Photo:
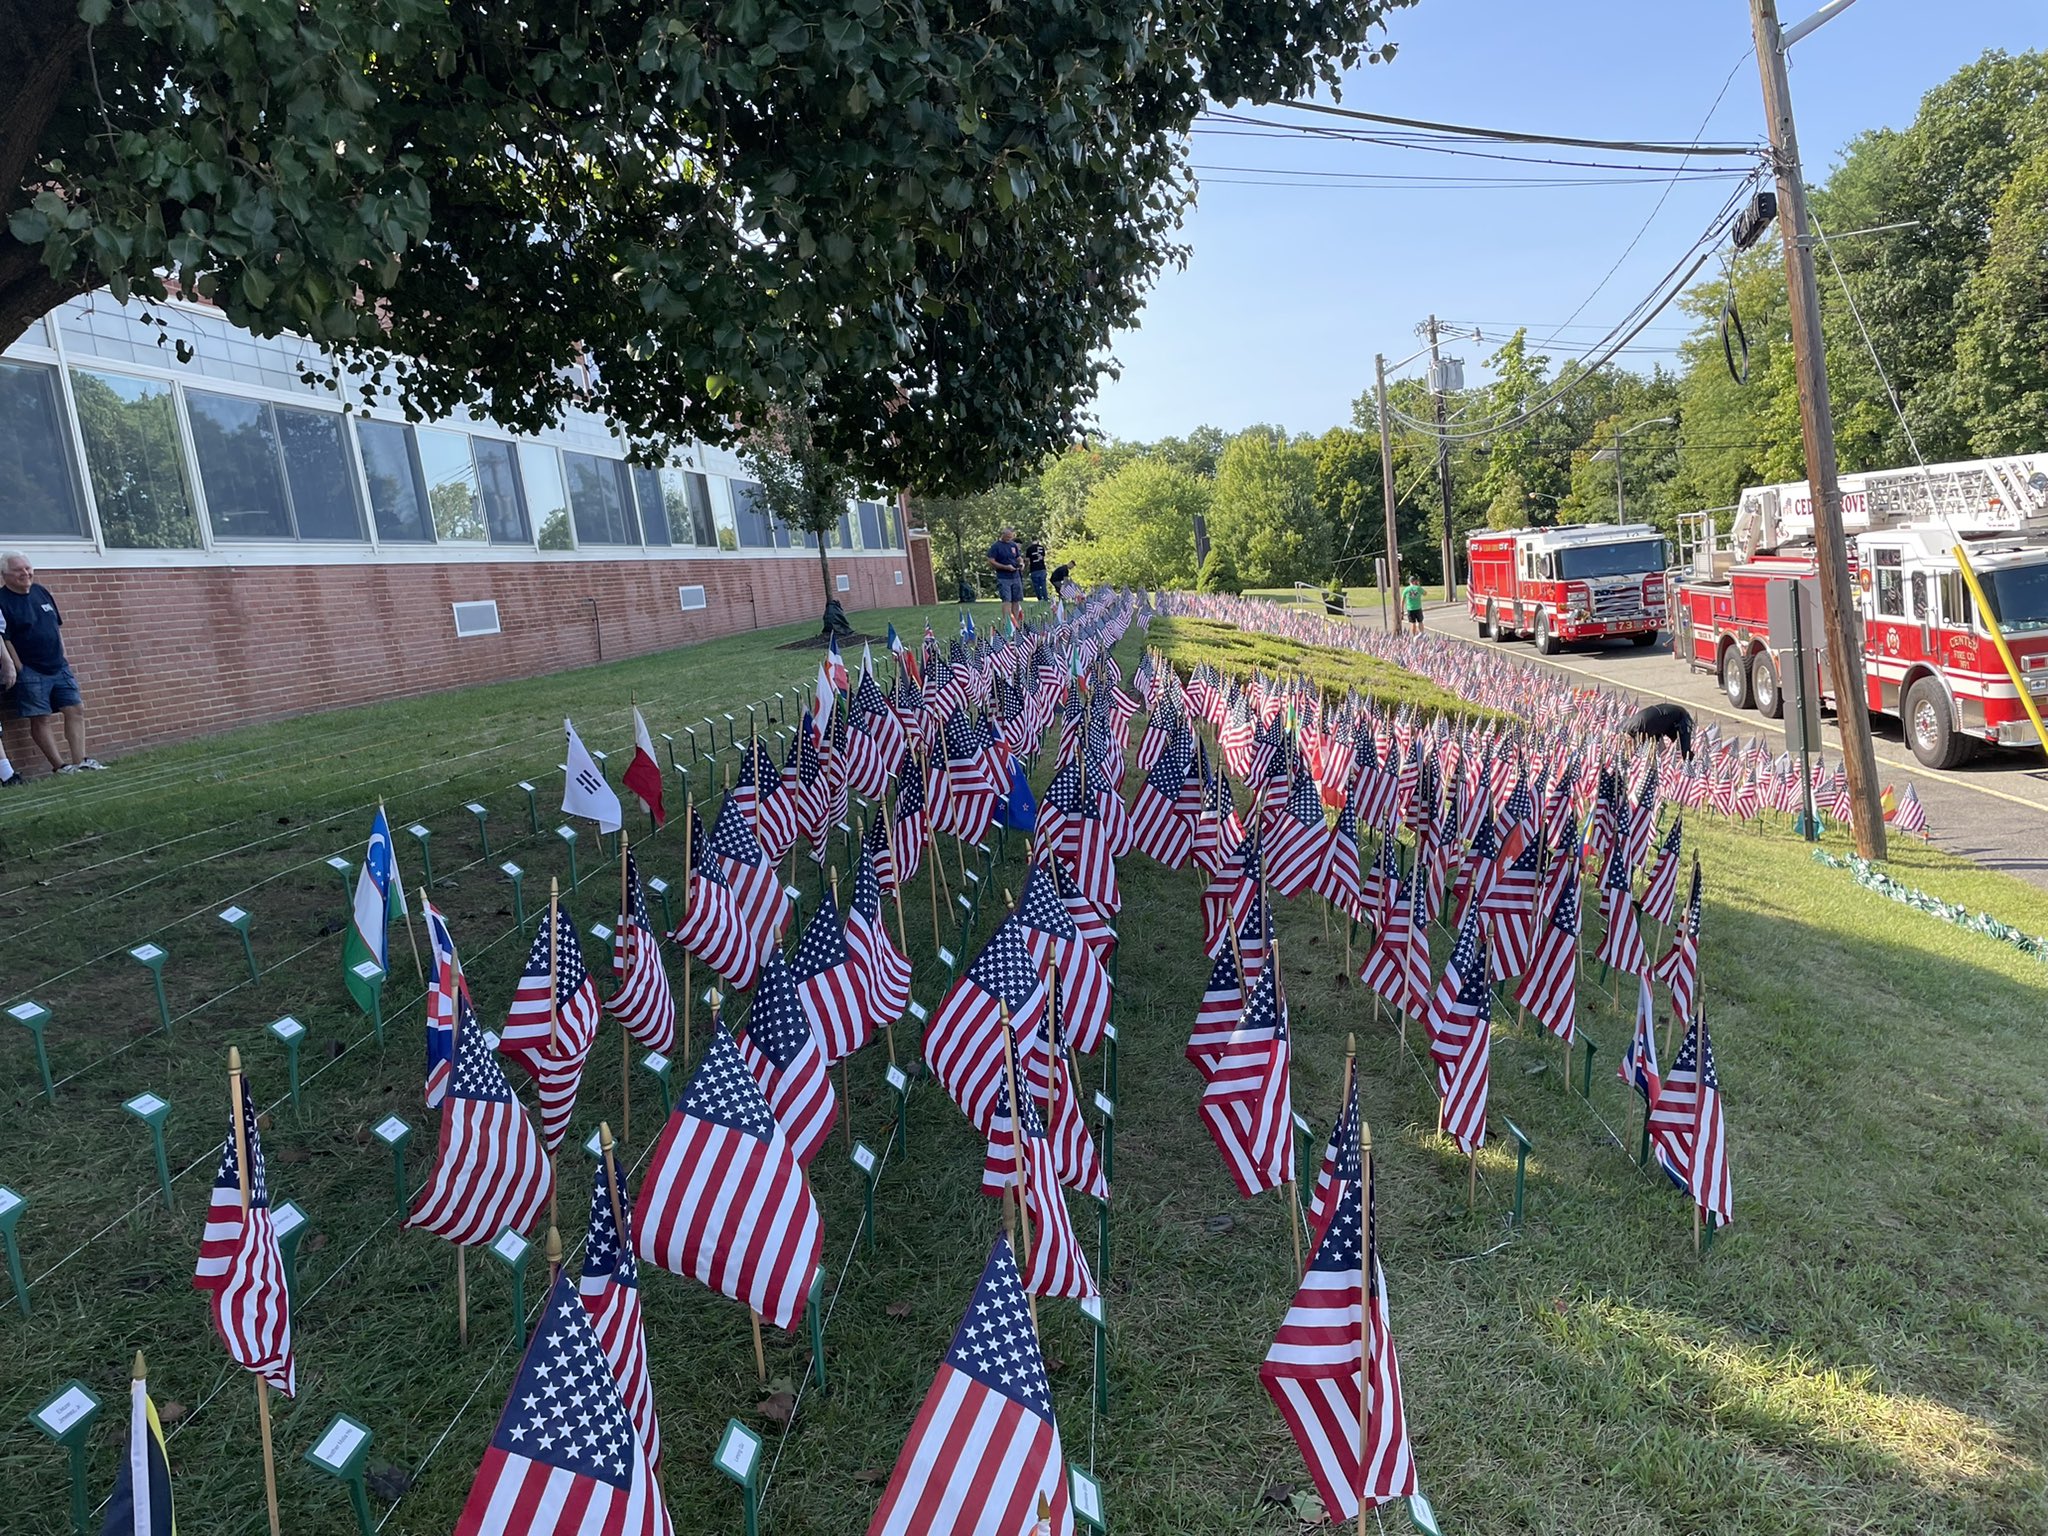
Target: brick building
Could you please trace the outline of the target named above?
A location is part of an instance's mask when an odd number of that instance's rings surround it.
[[[202,305],[162,305],[163,331],[101,293],[69,302],[0,355],[0,548],[26,552],[64,610],[66,648],[85,694],[91,749],[104,755],[231,726],[462,684],[533,675],[816,615],[820,606],[816,546],[772,524],[736,456],[698,444],[661,467],[634,466],[602,419],[580,414],[538,438],[514,436],[478,415],[412,425],[396,409],[342,410],[334,393],[301,380],[300,364],[325,369],[317,350],[294,338],[259,339]],[[926,543],[888,500],[855,501],[827,541],[837,594],[850,610],[906,604],[932,589]],[[22,725],[7,720],[4,740],[17,765],[41,770]]]

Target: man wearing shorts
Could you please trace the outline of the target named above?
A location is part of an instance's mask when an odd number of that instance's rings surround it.
[[[1042,539],[1035,538],[1023,547],[1033,597],[1042,604],[1048,600],[1047,581],[1047,551]]]
[[[1411,632],[1420,633],[1423,629],[1423,611],[1424,589],[1412,579],[1401,589],[1407,627]]]
[[[996,571],[999,593],[1006,615],[1014,626],[1021,628],[1023,623],[1022,605],[1023,599],[1024,555],[1016,540],[1014,528],[1005,526],[988,550],[988,564]]]
[[[9,698],[28,728],[32,741],[57,773],[96,771],[105,766],[85,753],[85,737],[81,695],[62,648],[62,616],[50,591],[34,580],[33,565],[23,553],[11,552],[0,557],[0,620],[4,620],[6,642],[18,673]],[[53,712],[63,717],[70,762],[59,753],[51,719]]]

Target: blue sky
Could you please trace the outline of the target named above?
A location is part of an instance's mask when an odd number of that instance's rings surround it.
[[[1446,350],[1476,365],[1497,343],[1469,339],[1475,323],[1493,338],[1528,323],[1537,341],[1585,307],[1546,350],[1556,361],[1598,340],[1704,231],[1732,184],[1709,179],[1675,184],[1651,224],[1642,227],[1669,181],[1663,176],[1616,185],[1431,190],[1412,184],[1280,185],[1265,168],[1428,177],[1538,174],[1596,179],[1604,173],[1488,163],[1396,148],[1197,131],[1191,159],[1209,170],[1184,231],[1193,259],[1156,286],[1139,326],[1114,345],[1124,376],[1104,383],[1097,414],[1106,433],[1136,440],[1264,421],[1307,432],[1349,421],[1351,401],[1370,385],[1375,352],[1397,359],[1420,345],[1413,329],[1431,310],[1466,333]],[[1764,131],[1746,0],[1581,0],[1543,5],[1521,0],[1425,0],[1390,17],[1397,58],[1348,77],[1343,106],[1410,117],[1599,139],[1762,141]],[[1908,125],[1924,92],[1987,49],[2048,48],[2048,0],[1862,0],[1792,49],[1791,83],[1808,180],[1822,180],[1849,139],[1866,128]],[[1639,345],[1669,349],[1685,334],[1685,316],[1672,309],[1652,323]],[[1780,0],[1787,26],[1821,0]],[[1641,241],[1596,295],[1596,286],[1640,229]],[[1627,360],[1646,367],[1660,354],[1637,350]],[[1692,161],[1704,170],[1743,163]]]

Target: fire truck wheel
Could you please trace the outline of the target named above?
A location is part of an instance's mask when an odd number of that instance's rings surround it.
[[[1631,636],[1632,643],[1639,648],[1646,648],[1654,645],[1659,637],[1659,631],[1638,631]]]
[[[1721,653],[1720,672],[1723,689],[1732,706],[1739,709],[1751,707],[1752,700],[1748,662],[1738,645],[1731,642],[1724,646]]]
[[[1477,635],[1480,640],[1490,640],[1496,638],[1496,628],[1491,608],[1483,609],[1477,623]]]
[[[1758,712],[1767,718],[1776,720],[1782,716],[1783,701],[1775,662],[1767,650],[1758,650],[1752,659],[1750,669],[1753,696]]]
[[[1536,618],[1533,636],[1534,647],[1539,654],[1546,656],[1557,654],[1558,645],[1551,631],[1547,613],[1539,612]]]
[[[1907,691],[1904,708],[1904,723],[1909,743],[1917,759],[1930,768],[1944,771],[1958,767],[1970,757],[1975,744],[1955,728],[1949,703],[1941,688],[1933,679],[1922,677]]]

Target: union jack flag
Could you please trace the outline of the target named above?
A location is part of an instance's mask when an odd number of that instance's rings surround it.
[[[673,1536],[673,1529],[645,1447],[640,1442],[607,1355],[566,1269],[551,1287],[542,1321],[535,1329],[456,1525],[455,1536],[493,1536],[514,1531],[523,1536]]]
[[[801,1313],[821,1264],[822,1223],[795,1154],[723,1023],[716,1021],[704,1056],[657,1141],[631,1218],[636,1257],[669,1271],[690,1276],[748,1306],[773,1326],[791,1328]]]
[[[1062,1451],[1043,1357],[1009,1239],[1000,1235],[900,1454],[866,1536],[1012,1536],[1026,1529],[1043,1504],[1047,1509],[1046,1536],[1072,1536],[1075,1529]]]
[[[579,1291],[581,1301],[610,1366],[619,1393],[649,1465],[658,1472],[661,1456],[661,1438],[649,1371],[649,1357],[641,1309],[637,1261],[633,1255],[630,1227],[630,1198],[623,1173],[614,1172],[608,1147],[595,1168]],[[622,1237],[620,1222],[628,1224]]]
[[[423,897],[422,905],[435,964],[426,1005],[426,1046],[425,1107],[436,1108],[443,1102],[453,1068],[454,1032],[459,1000],[468,999],[468,988],[445,917]]]
[[[256,1113],[245,1075],[235,1077],[229,1132],[219,1162],[193,1282],[195,1288],[209,1292],[213,1323],[231,1358],[291,1398],[296,1390],[289,1298],[283,1261],[272,1219]],[[246,1208],[242,1193],[242,1160],[237,1144],[237,1129],[246,1148],[248,1189]]]

